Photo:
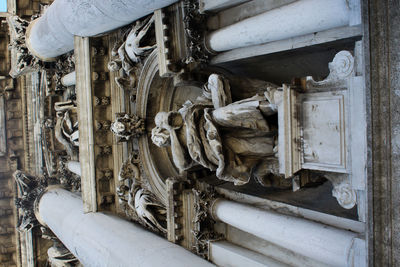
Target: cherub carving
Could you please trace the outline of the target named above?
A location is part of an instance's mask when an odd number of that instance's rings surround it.
[[[129,139],[133,137],[136,138],[142,135],[145,131],[144,120],[139,118],[138,116],[125,113],[117,113],[116,116],[116,120],[112,123],[110,128],[113,133],[118,137],[119,137],[120,141],[126,141],[131,140]]]

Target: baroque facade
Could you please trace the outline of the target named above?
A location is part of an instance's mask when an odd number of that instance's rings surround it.
[[[0,45],[0,130],[0,218],[1,266],[396,266],[400,259],[398,252],[397,211],[399,134],[397,130],[399,90],[399,47],[400,33],[395,22],[399,17],[400,7],[395,1],[327,0],[218,0],[91,1],[43,0],[7,0],[7,12],[1,12]]]

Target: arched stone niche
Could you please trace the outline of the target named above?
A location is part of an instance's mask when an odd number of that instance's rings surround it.
[[[172,78],[161,78],[159,74],[157,53],[156,49],[147,59],[144,64],[138,83],[138,91],[136,99],[136,111],[138,116],[145,119],[146,125],[146,134],[139,138],[139,152],[145,174],[154,192],[165,203],[167,194],[165,181],[170,177],[178,177],[179,173],[172,161],[171,149],[166,147],[160,148],[154,145],[151,140],[151,130],[155,127],[154,118],[157,113],[161,111],[165,111],[178,110],[186,100],[195,100],[202,92],[201,83],[178,82]]]

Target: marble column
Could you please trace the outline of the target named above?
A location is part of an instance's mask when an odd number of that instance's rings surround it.
[[[69,161],[68,160],[67,165],[68,170],[77,175],[81,176],[81,167],[80,162],[76,161]]]
[[[285,248],[299,254],[313,259],[322,263],[334,266],[353,266],[351,263],[356,261],[353,256],[362,254],[357,251],[360,239],[357,238],[357,234],[352,232],[332,227],[319,223],[308,220],[259,209],[254,207],[222,199],[217,199],[212,206],[212,214],[215,219],[223,222],[272,243]]]
[[[301,0],[266,12],[212,32],[206,37],[206,45],[210,51],[220,52],[242,47],[257,45],[273,41],[280,40],[333,28],[349,25],[350,21],[350,9],[346,0]]]
[[[65,87],[71,86],[76,84],[76,75],[75,71],[72,72],[67,74],[61,78],[61,82],[63,86],[67,86]]]
[[[97,35],[123,26],[151,13],[155,10],[169,5],[177,1],[175,0],[111,0],[107,1],[101,0],[55,0],[41,17],[31,22],[27,30],[26,37],[26,44],[31,53],[45,61],[51,61],[56,57],[72,50],[73,50],[74,35],[86,37]]]
[[[167,266],[184,267],[188,266],[199,267],[215,266],[210,263],[179,246],[170,242],[163,238],[137,225],[114,216],[101,213],[83,213],[83,206],[81,196],[60,188],[49,188],[36,202],[36,207],[35,214],[39,222],[49,227],[52,231],[60,240],[80,261],[85,266],[92,266],[103,267],[110,266],[136,266],[140,267]]]

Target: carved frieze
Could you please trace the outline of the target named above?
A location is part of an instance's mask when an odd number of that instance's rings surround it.
[[[165,8],[154,11],[155,19],[155,26],[157,42],[158,57],[160,73],[160,77],[170,77],[178,74],[189,64],[197,64],[207,62],[210,52],[205,49],[204,42],[204,36],[206,32],[206,16],[199,13],[199,1],[185,0]]]

